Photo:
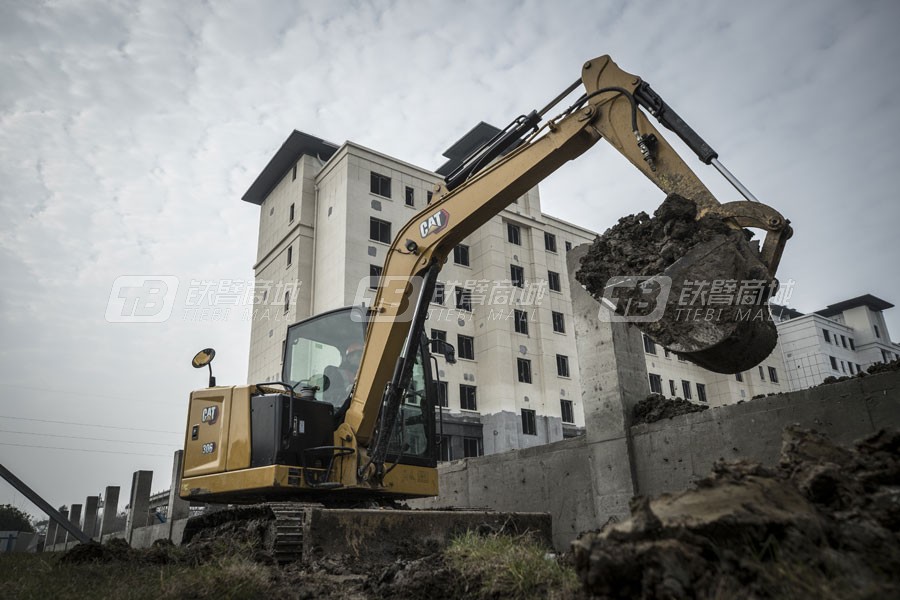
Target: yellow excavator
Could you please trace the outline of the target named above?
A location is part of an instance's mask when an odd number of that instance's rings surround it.
[[[291,326],[287,332],[281,382],[221,387],[213,385],[190,394],[180,497],[194,501],[255,506],[273,520],[273,544],[280,558],[287,561],[342,537],[340,532],[385,531],[360,522],[367,512],[359,507],[438,494],[435,411],[437,392],[431,367],[431,351],[453,360],[453,347],[424,337],[426,312],[440,271],[455,246],[569,160],[575,159],[603,137],[666,194],[677,194],[696,203],[698,219],[712,213],[724,218],[736,231],[750,226],[767,232],[758,257],[772,281],[790,230],[787,219],[757,200],[718,162],[717,155],[641,78],[621,70],[607,55],[585,62],[580,78],[542,109],[519,117],[460,165],[433,191],[433,200],[398,231],[389,250],[374,301],[369,307],[348,307],[317,315]],[[775,341],[756,334],[753,323],[705,330],[698,336],[685,335],[676,343],[678,352],[716,370],[716,355],[723,355],[720,371],[747,369],[767,356]],[[705,164],[713,164],[746,199],[721,205],[647,118],[647,112],[681,138]],[[680,276],[699,271],[706,278],[741,280],[743,273],[712,273],[699,262],[695,265],[679,264]],[[222,515],[191,520],[185,532],[185,541],[224,521]],[[581,86],[582,95],[553,118],[546,115]],[[195,356],[194,367],[207,366],[214,353],[209,349]],[[726,355],[737,346],[745,347],[737,363]],[[409,523],[400,523],[397,530],[408,533]],[[235,513],[248,516],[246,506]],[[420,511],[392,511],[414,515]]]

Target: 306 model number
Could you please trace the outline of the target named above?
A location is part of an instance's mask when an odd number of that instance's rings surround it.
[[[210,442],[203,444],[201,448],[201,453],[204,454],[212,454],[215,450],[215,442]]]

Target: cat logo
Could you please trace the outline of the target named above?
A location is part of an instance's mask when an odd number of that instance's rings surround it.
[[[423,238],[432,233],[438,232],[444,229],[449,222],[449,214],[445,209],[441,209],[439,212],[429,217],[420,224],[420,235]]]
[[[211,425],[215,423],[219,415],[219,406],[213,405],[203,408],[201,418],[201,422]]]

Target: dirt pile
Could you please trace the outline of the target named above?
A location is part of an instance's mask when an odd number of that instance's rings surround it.
[[[709,407],[705,405],[696,404],[680,398],[670,399],[660,394],[652,394],[635,405],[632,414],[632,425],[644,423],[652,423],[664,419],[669,419],[676,416],[696,412],[706,411]]]
[[[887,363],[881,362],[870,365],[865,372],[860,372],[854,375],[837,377],[832,376],[826,377],[821,385],[828,385],[854,379],[891,371],[900,370],[900,359],[898,359]]]
[[[637,498],[632,504],[632,518],[622,523],[609,524],[598,532],[586,534],[574,543],[574,558],[580,579],[589,593],[604,598],[757,598],[773,597],[862,598],[898,597],[900,593],[900,432],[881,432],[862,441],[850,450],[835,446],[817,433],[790,427],[784,433],[781,462],[775,469],[748,462],[717,463],[711,476],[697,483],[696,489],[655,499]]]
[[[595,240],[582,260],[576,278],[595,299],[614,296],[618,313],[630,317],[650,316],[659,304],[666,303],[660,319],[645,322],[633,321],[645,333],[662,345],[711,370],[730,373],[746,370],[762,361],[771,351],[778,338],[766,304],[770,291],[768,270],[759,259],[759,248],[749,242],[747,232],[731,228],[720,216],[706,215],[697,221],[697,206],[679,195],[670,195],[651,217],[643,212],[625,217]],[[666,281],[647,283],[647,278],[662,275],[671,279],[671,289],[665,290]],[[637,280],[618,281],[614,291],[606,290],[612,277],[628,278],[638,276]]]

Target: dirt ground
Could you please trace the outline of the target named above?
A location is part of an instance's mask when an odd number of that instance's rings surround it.
[[[684,414],[708,410],[708,406],[695,403],[680,398],[670,399],[660,394],[652,394],[634,406],[632,416],[632,425],[644,423],[650,423]]]
[[[784,432],[781,461],[774,469],[747,462],[715,465],[714,472],[691,490],[654,499],[636,498],[629,521],[608,524],[598,532],[584,534],[574,545],[576,569],[586,590],[598,598],[816,598],[820,600],[900,597],[900,432],[880,432],[847,449],[835,446],[814,432],[791,427]]]

